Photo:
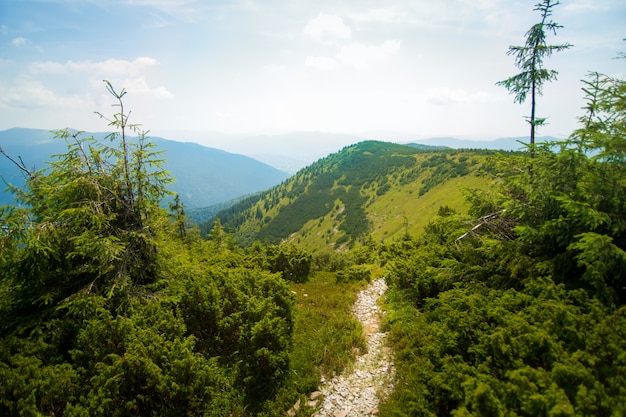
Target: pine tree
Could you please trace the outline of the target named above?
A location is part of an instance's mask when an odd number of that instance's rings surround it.
[[[167,217],[160,205],[163,198],[168,192],[165,187],[171,180],[168,173],[162,169],[163,159],[161,154],[137,126],[128,123],[129,114],[125,114],[122,102],[125,91],[117,92],[105,81],[120,110],[108,122],[117,130],[108,136],[109,144],[67,129],[54,132],[56,139],[67,142],[67,152],[56,156],[47,168],[34,172],[23,169],[27,180],[25,189],[13,189],[22,208],[3,208],[8,230],[1,246],[20,248],[3,268],[15,288],[13,314],[16,319],[32,314],[34,321],[50,312],[62,303],[68,303],[79,295],[103,295],[124,305],[126,295],[156,281],[156,235]],[[138,138],[129,138],[129,132],[139,133]],[[11,327],[10,317],[1,325]]]
[[[561,3],[558,1],[544,0],[535,6],[534,11],[541,12],[541,21],[533,25],[526,34],[526,43],[522,46],[510,46],[507,55],[515,55],[515,65],[522,72],[495,84],[505,87],[514,96],[514,102],[521,103],[525,102],[529,93],[531,98],[531,113],[528,119],[530,126],[530,135],[531,157],[533,153],[532,148],[535,142],[536,127],[544,124],[546,119],[536,117],[536,97],[542,94],[542,88],[544,83],[555,80],[558,74],[557,70],[548,70],[543,67],[543,59],[549,57],[554,53],[570,48],[572,45],[568,43],[556,45],[547,45],[546,40],[547,32],[551,32],[556,35],[556,30],[564,27],[549,19],[552,13],[552,8]]]

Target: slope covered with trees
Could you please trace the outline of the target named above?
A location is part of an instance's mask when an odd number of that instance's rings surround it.
[[[458,208],[464,207],[463,195],[465,188],[486,183],[484,178],[478,178],[480,167],[488,155],[493,155],[496,151],[476,150],[433,150],[376,141],[366,141],[348,147],[316,162],[273,189],[242,201],[217,214],[218,219],[240,244],[247,245],[256,240],[273,244],[291,242],[312,251],[346,249],[371,236],[379,240],[400,238],[407,233],[417,233],[437,211],[442,200]],[[211,221],[204,226],[205,231],[211,227]]]

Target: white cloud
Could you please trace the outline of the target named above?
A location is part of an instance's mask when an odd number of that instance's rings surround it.
[[[11,108],[34,109],[53,107],[59,108],[64,107],[77,107],[82,105],[86,102],[80,96],[72,95],[61,96],[56,94],[45,86],[40,81],[34,80],[20,80],[10,86],[4,85],[0,85],[0,101],[3,107]]]
[[[461,89],[454,89],[447,87],[430,88],[426,93],[426,97],[429,103],[436,105],[466,104],[471,103],[483,103],[496,101],[496,98],[491,94],[483,92],[471,92]]]
[[[148,22],[141,23],[142,28],[151,30],[164,28],[171,25],[171,21],[155,13],[152,13]]]
[[[587,0],[575,0],[566,2],[561,10],[565,13],[585,13],[592,12],[604,9],[611,6],[611,2],[605,2],[605,4],[601,4],[604,2],[593,1]]]
[[[343,21],[339,16],[321,13],[315,18],[310,20],[304,28],[304,34],[320,41],[328,38],[345,39],[350,39],[351,35],[351,28],[345,25]]]
[[[146,69],[157,64],[157,62],[154,58],[146,57],[139,57],[132,61],[125,60],[111,59],[100,61],[68,61],[64,63],[49,61],[32,63],[29,67],[29,72],[31,76],[81,74],[86,76],[90,79],[93,86],[99,88],[102,86],[101,80],[106,79],[130,92],[162,98],[173,98],[173,94],[165,87],[161,86],[157,87],[150,87],[143,73]]]
[[[446,28],[454,31],[491,32],[500,30],[503,25],[510,30],[511,25],[523,21],[524,17],[519,15],[520,11],[532,10],[532,7],[523,8],[520,2],[506,2],[502,0],[467,0],[425,1],[421,0],[413,2],[407,2],[404,7],[408,17],[402,20],[409,22],[415,27],[426,28],[436,28],[441,29]]]
[[[374,64],[385,61],[399,50],[400,46],[400,42],[396,40],[388,40],[379,45],[367,45],[356,42],[349,43],[341,48],[338,54],[339,60],[345,65],[352,66],[358,69],[365,69]]]
[[[202,15],[202,11],[206,6],[203,2],[196,0],[128,0],[127,4],[131,6],[150,7],[177,18],[186,21],[198,21]]]
[[[280,64],[269,64],[269,65],[262,66],[264,70],[271,73],[277,73],[284,72],[287,68],[287,66]]]
[[[393,22],[397,20],[401,19],[406,16],[406,14],[397,10],[394,6],[393,8],[382,8],[372,9],[365,12],[355,13],[351,14],[350,18],[356,21],[371,22]]]
[[[120,86],[126,89],[129,93],[153,96],[158,98],[162,98],[171,99],[175,96],[166,88],[162,86],[158,87],[150,87],[144,77],[140,76],[141,77],[128,78],[119,82]]]
[[[27,46],[30,42],[27,38],[21,37],[16,37],[11,40],[11,44],[16,47],[22,47]]]
[[[322,70],[331,70],[337,67],[338,65],[337,61],[332,58],[323,56],[308,56],[305,61],[305,65],[314,68]]]
[[[111,59],[100,61],[69,61],[62,63],[52,61],[38,62],[31,64],[29,68],[32,73],[45,73],[60,74],[74,72],[81,72],[95,74],[112,76],[119,75],[135,75],[140,74],[145,68],[158,64],[155,59],[148,57],[139,57],[132,61],[124,60]]]

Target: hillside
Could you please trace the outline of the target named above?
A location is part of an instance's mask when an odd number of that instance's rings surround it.
[[[369,236],[377,240],[397,239],[409,234],[418,235],[431,218],[436,215],[442,205],[462,210],[464,206],[463,192],[467,188],[486,186],[485,178],[480,176],[479,169],[490,151],[433,150],[376,141],[365,141],[348,147],[314,163],[275,188],[242,201],[219,213],[217,217],[225,228],[231,232],[240,243],[245,245],[257,240],[270,243],[293,242],[310,250],[349,248],[355,241]]]
[[[189,208],[207,207],[228,201],[241,196],[265,190],[283,181],[288,174],[249,157],[202,146],[194,143],[179,142],[162,138],[151,138],[159,150],[163,150],[166,160],[165,169],[170,172],[177,182],[170,186],[170,190],[179,194],[182,202]],[[22,157],[27,167],[40,169],[46,166],[46,162],[52,160],[51,155],[65,152],[66,146],[65,141],[53,139],[53,134],[46,130],[15,128],[0,132],[0,147],[15,157]],[[5,181],[17,185],[23,184],[23,179],[18,169],[3,156],[0,160],[0,175]],[[3,191],[0,194],[0,204],[10,203],[11,195]],[[107,133],[86,133],[87,137],[92,135],[101,141]]]

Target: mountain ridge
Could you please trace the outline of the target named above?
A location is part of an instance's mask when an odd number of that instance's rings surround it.
[[[356,242],[369,236],[375,239],[400,239],[410,233],[416,234],[438,213],[441,205],[450,205],[452,209],[464,210],[464,189],[487,187],[488,181],[480,172],[487,155],[492,155],[497,151],[487,150],[426,149],[382,141],[363,141],[323,158],[303,169],[278,186],[243,200],[218,213],[216,217],[241,245],[247,246],[256,240],[273,244],[292,242],[313,251],[319,248],[334,250],[348,249]],[[212,220],[200,226],[204,230],[210,229]]]
[[[155,143],[157,149],[165,151],[166,162],[164,167],[177,180],[169,188],[180,195],[181,200],[188,208],[207,207],[270,188],[286,179],[290,175],[264,163],[244,155],[231,153],[220,149],[207,147],[193,142],[181,142],[158,137],[150,137],[149,140]],[[66,143],[61,140],[54,140],[52,132],[42,129],[14,128],[0,131],[0,147],[15,158],[21,157],[28,168],[41,169],[47,162],[52,160],[52,154],[62,154],[66,152]],[[6,182],[21,186],[24,181],[19,170],[12,162],[3,157],[0,160],[0,174]],[[84,132],[83,137],[93,136],[102,142],[108,132]],[[12,197],[8,192],[0,192],[0,203],[11,203]]]
[[[433,146],[442,146],[455,149],[486,149],[495,150],[518,151],[524,148],[529,139],[527,136],[521,136],[517,137],[508,137],[498,138],[491,140],[478,140],[462,139],[454,137],[435,137],[424,139],[420,139],[398,142],[409,145],[414,144],[419,144]],[[536,143],[557,141],[562,140],[556,137],[550,136],[537,136]]]

